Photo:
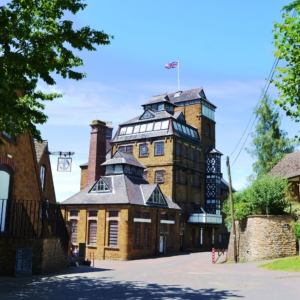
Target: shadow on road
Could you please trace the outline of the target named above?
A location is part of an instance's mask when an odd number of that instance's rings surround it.
[[[146,284],[142,282],[119,281],[115,281],[111,278],[107,277],[98,278],[85,276],[77,276],[59,275],[61,276],[51,277],[39,278],[34,281],[29,282],[13,290],[1,289],[0,294],[1,300],[10,299],[53,299],[58,300],[62,299],[83,300],[87,299],[124,300],[132,300],[137,299],[142,300],[149,299],[153,300],[170,299],[184,299],[197,300],[201,299],[212,300],[234,298],[243,298],[243,296],[239,295],[234,291],[211,289],[203,289],[197,290],[171,285]]]

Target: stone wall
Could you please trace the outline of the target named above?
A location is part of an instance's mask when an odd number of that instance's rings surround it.
[[[293,220],[292,216],[274,215],[271,216],[261,215],[249,216],[243,221],[236,221],[237,254],[238,261],[254,261],[286,257],[296,255],[296,245],[295,236],[290,226],[285,229],[284,225],[289,223]],[[232,261],[234,260],[233,249],[233,237],[231,233],[228,254],[228,258]]]
[[[60,243],[60,238],[46,238],[42,239],[36,238],[24,238],[8,237],[0,236],[0,274],[7,275],[14,275],[16,249],[21,248],[33,248],[32,272],[36,275],[40,274],[44,274],[56,271],[68,267],[69,263],[68,255],[65,254]]]

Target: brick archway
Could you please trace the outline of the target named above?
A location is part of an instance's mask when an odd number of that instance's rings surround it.
[[[4,156],[0,156],[0,164],[4,164],[10,167],[10,168],[14,173],[16,169],[16,166],[12,159]]]

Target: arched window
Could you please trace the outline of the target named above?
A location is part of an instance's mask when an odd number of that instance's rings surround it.
[[[6,165],[2,164],[0,164],[0,232],[3,232],[5,229],[6,213],[7,203],[9,195],[11,176],[11,171]]]
[[[208,137],[212,136],[211,135],[211,128],[209,124],[207,122],[206,127],[205,135]]]

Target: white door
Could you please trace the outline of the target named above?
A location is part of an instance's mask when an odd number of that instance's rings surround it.
[[[160,243],[159,252],[161,253],[165,253],[165,236],[160,236]]]
[[[9,192],[10,174],[10,172],[8,168],[3,165],[0,165],[0,232],[3,232],[5,228],[6,212],[7,203],[8,199]]]

